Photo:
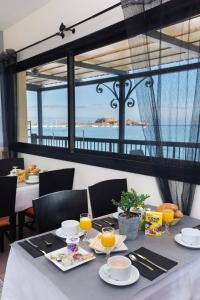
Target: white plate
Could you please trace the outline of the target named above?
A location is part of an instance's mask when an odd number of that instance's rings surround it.
[[[67,238],[67,235],[64,235],[62,232],[62,228],[60,228],[56,230],[55,234],[59,237],[65,239]],[[80,231],[79,233],[79,237],[83,236],[84,235],[84,231]]]
[[[180,233],[176,235],[175,234],[174,238],[177,243],[183,246],[190,248],[196,249],[200,249],[200,244],[193,245],[185,243],[182,239],[182,234]]]
[[[26,182],[28,184],[38,184],[39,183],[39,179],[38,181],[32,181],[27,179]]]
[[[111,251],[111,253],[114,252],[118,252],[127,251],[128,250],[127,246],[123,243],[121,244],[119,244],[121,245],[116,248],[112,250],[114,251]],[[104,253],[96,250],[94,250],[96,254],[101,254]]]
[[[58,267],[60,269],[63,271],[67,271],[85,263],[95,259],[95,256],[93,255],[89,258],[82,261],[77,261],[72,264],[73,265],[68,266],[64,266],[62,263],[55,260],[51,258],[52,255],[55,256],[62,253],[67,253],[67,247],[65,247],[58,250],[54,251],[53,251],[47,254],[45,254],[45,257]],[[84,255],[90,254],[89,252],[80,247],[79,246],[78,252]]]
[[[108,283],[112,285],[120,286],[124,286],[129,285],[134,283],[138,280],[140,275],[138,269],[136,267],[132,266],[131,275],[129,279],[128,280],[120,281],[115,280],[110,277],[105,270],[106,263],[104,265],[100,267],[99,271],[99,275],[101,278],[103,280]]]

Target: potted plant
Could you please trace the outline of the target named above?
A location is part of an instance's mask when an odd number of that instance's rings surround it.
[[[112,199],[112,203],[123,210],[123,212],[119,214],[118,220],[119,226],[119,230],[120,234],[122,234],[126,235],[128,240],[133,240],[137,237],[140,218],[138,212],[138,207],[140,207],[144,205],[144,201],[151,196],[144,194],[137,194],[135,190],[131,189],[130,193],[124,191],[121,193],[121,197],[119,201]]]

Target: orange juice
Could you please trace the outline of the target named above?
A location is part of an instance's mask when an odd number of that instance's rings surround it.
[[[107,247],[110,248],[108,247],[113,247],[115,244],[116,239],[115,238],[115,234],[112,232],[104,232],[103,234],[102,232],[101,241],[102,245],[107,248]]]
[[[163,217],[163,222],[170,223],[173,221],[174,217],[174,212],[171,210],[166,210],[168,209],[164,210],[162,213]]]
[[[90,218],[88,217],[81,217],[80,220],[80,228],[83,230],[91,230],[92,226],[92,222]]]

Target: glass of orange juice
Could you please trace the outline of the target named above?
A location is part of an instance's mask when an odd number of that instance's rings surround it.
[[[101,242],[102,246],[106,248],[106,259],[108,259],[109,258],[112,247],[115,245],[116,241],[115,233],[113,228],[111,227],[106,227],[102,228]]]
[[[169,234],[170,232],[169,227],[170,223],[174,220],[174,211],[167,209],[163,211],[162,214],[163,222],[165,225],[165,232]]]
[[[92,219],[89,213],[82,213],[80,216],[80,229],[84,231],[85,231],[85,232],[84,236],[83,241],[88,242],[88,231],[92,229]]]

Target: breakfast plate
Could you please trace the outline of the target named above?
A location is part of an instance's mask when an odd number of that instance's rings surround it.
[[[134,283],[138,280],[140,275],[138,269],[136,267],[132,266],[130,267],[132,267],[131,271],[131,275],[129,279],[121,281],[117,280],[111,278],[106,271],[106,268],[107,264],[102,265],[99,270],[99,275],[103,281],[104,281],[109,284],[117,286],[126,286]]]
[[[62,228],[60,228],[56,230],[55,234],[59,237],[65,239],[69,236],[63,234],[62,232]],[[84,235],[84,231],[80,231],[78,235],[80,236],[78,237],[82,237]]]
[[[68,253],[67,247],[65,247],[58,250],[54,251],[53,251],[47,254],[45,254],[45,257],[54,264],[61,270],[63,271],[67,271],[85,263],[91,261],[95,259],[95,256],[91,253],[87,251],[80,247],[79,247],[77,252],[69,254]]]
[[[192,244],[185,243],[182,239],[182,235],[180,232],[178,235],[177,233],[174,237],[175,241],[179,244],[186,247],[196,249],[200,249],[200,244],[190,245]]]
[[[112,250],[111,253],[118,252],[127,251],[128,249],[128,247],[124,244],[126,243],[121,243],[120,245]],[[98,254],[106,254],[104,252],[100,252],[100,251],[94,249],[95,253]]]

